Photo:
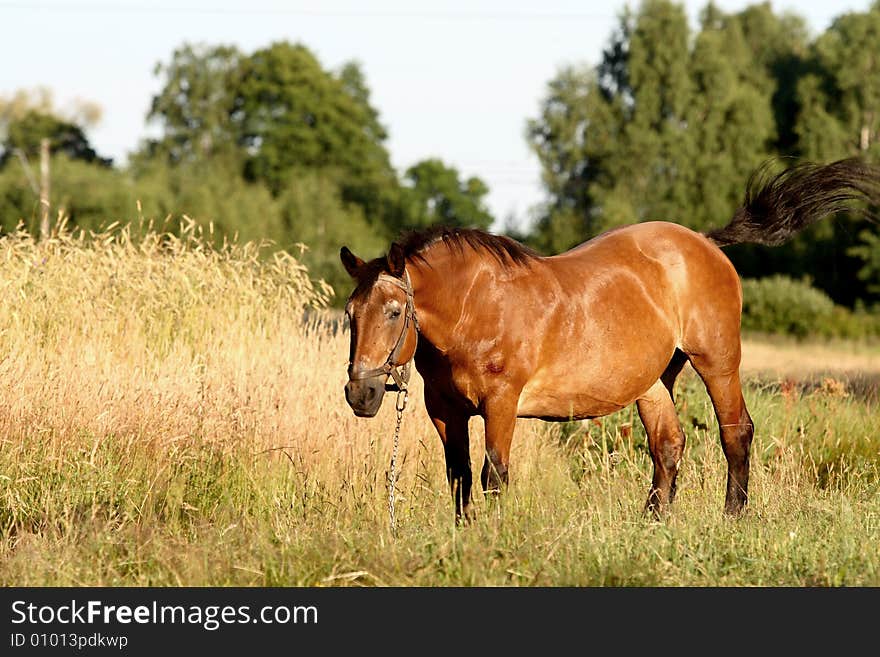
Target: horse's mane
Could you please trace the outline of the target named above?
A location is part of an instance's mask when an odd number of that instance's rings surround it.
[[[426,252],[428,247],[441,242],[449,249],[462,254],[466,246],[475,251],[486,251],[503,266],[525,265],[541,256],[537,252],[507,236],[493,234],[482,230],[442,226],[437,226],[406,233],[396,241],[402,247],[406,260],[427,262]]]

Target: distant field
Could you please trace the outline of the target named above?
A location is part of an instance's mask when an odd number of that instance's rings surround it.
[[[721,516],[725,468],[709,400],[695,375],[682,376],[677,401],[688,439],[676,506],[665,522],[654,522],[641,513],[652,471],[643,432],[632,408],[597,421],[553,424],[521,420],[514,442],[510,491],[494,506],[478,499],[478,519],[468,528],[453,525],[439,441],[426,418],[418,375],[403,424],[398,538],[388,531],[386,476],[395,417],[389,400],[375,420],[355,419],[343,400],[348,337],[316,319],[302,323],[303,311],[320,297],[294,259],[284,256],[265,261],[252,245],[215,252],[196,240],[154,236],[135,246],[118,233],[85,245],[67,238],[39,247],[24,237],[0,240],[0,585],[676,585],[880,586],[880,460],[877,431],[877,398],[870,385],[879,368],[877,349],[843,344],[830,347],[747,339],[745,346],[746,397],[756,423],[750,510],[737,522]],[[473,420],[473,463],[481,463],[481,422]]]
[[[798,343],[790,339],[746,336],[743,342],[743,354],[742,369],[747,372],[754,372],[796,377],[814,375],[818,373],[837,373],[845,375],[865,375],[880,374],[880,343],[866,344],[842,342],[810,342]]]

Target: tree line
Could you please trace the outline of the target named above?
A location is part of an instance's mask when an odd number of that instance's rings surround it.
[[[598,66],[568,66],[550,81],[539,115],[528,122],[527,139],[541,162],[547,200],[530,235],[524,236],[544,251],[559,251],[614,226],[653,219],[670,220],[701,230],[725,224],[741,201],[750,173],[769,159],[776,158],[781,166],[803,160],[824,162],[855,155],[877,163],[880,158],[880,1],[865,12],[840,15],[825,32],[811,40],[804,20],[795,14],[775,14],[769,3],[752,5],[740,12],[724,13],[711,2],[702,10],[698,30],[691,30],[683,6],[666,0],[644,0],[636,11],[625,10]],[[855,213],[819,223],[782,247],[741,246],[726,250],[744,278],[783,273],[796,278],[807,277],[840,304],[880,299],[880,240],[877,229]]]
[[[38,156],[40,140],[49,137],[52,156],[52,204],[76,226],[95,229],[115,221],[185,216],[212,227],[217,239],[237,235],[240,240],[270,240],[281,248],[295,251],[306,246],[302,258],[316,277],[322,277],[341,292],[349,281],[338,263],[338,249],[343,242],[365,253],[379,253],[401,230],[438,223],[486,228],[494,221],[484,202],[489,188],[477,177],[466,178],[437,157],[416,162],[399,175],[390,164],[386,131],[373,104],[361,66],[350,62],[337,71],[326,70],[305,45],[278,42],[248,55],[231,46],[183,45],[155,69],[163,86],[151,102],[147,119],[159,128],[160,137],[141,142],[125,167],[115,167],[89,144],[82,122],[53,107],[49,94],[19,93],[0,102],[0,124],[4,136],[0,153],[0,229],[11,232],[20,222],[33,231],[38,200],[27,172]]]
[[[439,157],[416,162],[400,173],[390,164],[386,128],[371,100],[365,72],[355,61],[329,71],[305,45],[277,42],[248,54],[233,46],[184,44],[155,68],[162,86],[151,102],[146,119],[158,129],[158,137],[141,141],[123,167],[96,152],[86,135],[98,111],[87,104],[66,112],[54,107],[48,94],[18,93],[0,100],[0,231],[13,231],[20,222],[34,229],[38,203],[32,175],[41,139],[49,138],[52,155],[52,204],[76,226],[95,229],[114,221],[185,216],[213,225],[214,235],[271,240],[282,249],[308,248],[301,256],[315,276],[325,278],[343,297],[349,283],[336,258],[342,242],[362,253],[378,255],[403,230],[437,224],[486,228],[498,225],[485,204],[488,186],[477,177],[466,178]],[[526,139],[540,161],[545,195],[526,232],[513,235],[543,252],[557,253],[614,226],[648,220],[671,220],[700,230],[724,224],[740,202],[749,173],[771,157],[783,165],[801,160],[825,162],[854,154],[880,162],[880,1],[865,12],[840,15],[826,31],[812,38],[801,16],[775,13],[768,2],[727,14],[710,1],[693,29],[682,5],[666,0],[646,0],[622,13],[597,66],[571,65],[549,81],[537,116],[526,121]],[[853,214],[820,223],[780,248],[741,246],[727,250],[741,274],[749,278],[780,274],[809,279],[839,303],[851,306],[880,301],[880,231]]]

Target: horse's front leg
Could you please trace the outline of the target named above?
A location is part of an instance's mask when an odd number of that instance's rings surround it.
[[[472,515],[471,500],[472,475],[469,448],[468,415],[426,389],[425,394],[426,408],[444,446],[447,478],[454,501],[456,520],[470,519]]]
[[[482,415],[485,423],[485,433],[486,455],[481,474],[481,482],[485,494],[497,494],[508,484],[509,457],[511,444],[516,421],[517,395],[505,395],[489,400],[484,403]]]

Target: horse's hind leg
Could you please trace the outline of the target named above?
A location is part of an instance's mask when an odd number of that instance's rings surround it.
[[[671,392],[674,374],[669,385],[662,379],[657,381],[637,402],[638,412],[647,434],[649,447],[654,466],[654,475],[645,508],[657,517],[674,500],[677,475],[685,444],[685,435],[680,425]]]
[[[725,511],[729,515],[739,515],[747,502],[749,473],[749,453],[754,431],[754,427],[743,398],[739,372],[739,348],[735,352],[736,358],[724,368],[708,356],[690,355],[692,364],[704,382],[714,407],[720,430],[721,443],[728,465]]]

